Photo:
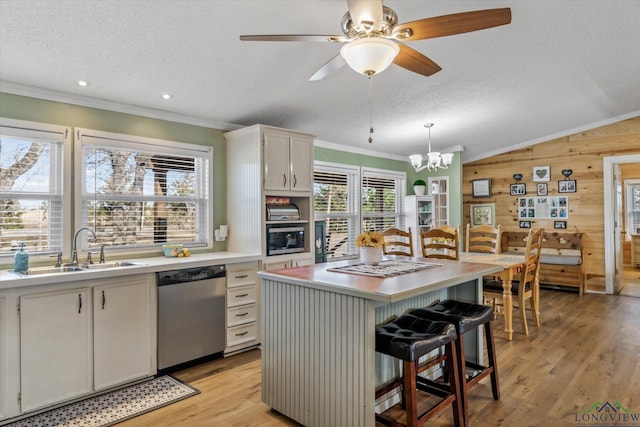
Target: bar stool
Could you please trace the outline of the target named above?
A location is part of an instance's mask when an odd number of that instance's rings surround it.
[[[466,426],[462,410],[461,382],[457,365],[456,332],[454,326],[450,323],[425,319],[405,314],[388,323],[376,327],[375,343],[376,351],[396,358],[403,361],[403,377],[376,391],[376,399],[394,388],[402,385],[402,407],[406,412],[406,427],[418,426],[439,413],[448,406],[452,405],[455,427]],[[419,358],[443,346],[445,347],[445,355],[430,362],[428,366],[444,361],[446,365],[445,371],[448,375],[448,383],[437,382],[418,376],[418,372],[427,368],[419,366]],[[421,414],[418,413],[417,396],[417,389],[442,398],[443,399]],[[376,415],[376,421],[391,426],[399,426],[403,425],[383,413]]]
[[[467,394],[469,389],[487,375],[491,375],[491,385],[494,400],[500,400],[500,394],[496,354],[492,327],[493,313],[493,308],[485,305],[469,303],[453,300],[444,300],[434,305],[424,308],[413,310],[408,314],[429,320],[449,322],[454,325],[459,338],[456,346],[459,374],[462,379],[462,403],[465,422],[468,422],[468,399]],[[484,325],[488,359],[487,367],[466,360],[464,348],[464,334],[480,326]],[[466,374],[469,369],[471,374]]]

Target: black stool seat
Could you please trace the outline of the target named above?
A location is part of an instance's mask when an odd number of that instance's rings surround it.
[[[484,324],[493,320],[493,308],[489,306],[453,300],[444,300],[435,305],[411,311],[412,315],[438,321],[445,321],[456,325],[456,332],[461,335],[470,330],[477,328],[479,325]]]
[[[388,323],[376,327],[375,340],[376,351],[401,360],[403,369],[402,377],[376,390],[377,398],[400,386],[401,390],[401,407],[406,411],[406,426],[410,427],[419,426],[442,411],[446,406],[452,406],[455,427],[462,427],[466,425],[462,405],[462,382],[459,376],[458,350],[456,345],[457,335],[455,325],[444,321],[436,321],[409,314],[405,314]],[[447,374],[444,382],[437,381],[418,375],[419,370],[444,362],[444,370]],[[418,413],[417,390],[441,397],[440,401],[422,413]],[[444,346],[446,355],[431,360],[423,366],[419,366],[421,357]],[[377,421],[389,426],[403,426],[384,412],[375,416]]]
[[[376,351],[407,361],[414,361],[433,350],[442,346],[455,339],[457,335],[454,325],[444,321],[433,321],[411,315],[402,315],[391,322],[376,327],[376,339],[375,343]]]
[[[479,382],[483,378],[490,375],[493,398],[499,401],[500,395],[499,382],[497,368],[497,361],[492,326],[493,310],[491,306],[470,303],[448,299],[429,307],[413,310],[407,315],[411,315],[434,321],[444,321],[449,322],[455,326],[458,337],[458,345],[456,346],[459,374],[462,384],[462,396],[464,419],[468,423],[468,399],[467,395],[468,389]],[[484,324],[488,361],[487,367],[466,360],[464,348],[464,334],[480,326]]]

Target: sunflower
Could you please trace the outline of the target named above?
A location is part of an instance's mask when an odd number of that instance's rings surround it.
[[[375,231],[367,232],[365,231],[358,235],[356,241],[356,247],[365,247],[382,248],[384,244],[384,238],[382,233]]]

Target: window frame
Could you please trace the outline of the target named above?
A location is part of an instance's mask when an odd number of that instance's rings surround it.
[[[404,230],[405,222],[404,197],[406,194],[406,172],[395,171],[389,170],[365,167],[362,167],[360,180],[361,184],[361,188],[360,195],[361,199],[360,203],[361,215],[360,221],[361,225],[361,230],[364,225],[364,220],[365,214],[362,205],[362,189],[364,188],[363,183],[365,177],[385,179],[390,179],[395,181],[395,213],[379,213],[372,215],[366,215],[375,218],[395,218],[395,222],[394,226]]]
[[[340,219],[345,218],[350,219],[353,223],[352,227],[348,227],[347,234],[347,245],[346,249],[347,253],[343,256],[331,258],[330,261],[353,258],[357,255],[355,244],[355,240],[360,231],[361,225],[359,212],[360,208],[359,198],[360,168],[356,166],[338,164],[319,161],[314,162],[314,186],[315,184],[315,175],[316,171],[330,173],[343,174],[347,176],[347,213],[333,214],[320,213],[314,209],[314,220],[324,220],[333,218]]]
[[[639,213],[640,215],[640,210],[633,210],[633,201],[632,188],[640,185],[640,179],[628,179],[624,181],[625,195],[625,216],[624,220],[626,233],[625,236],[625,240],[630,241],[633,234],[640,234],[632,231],[632,226],[633,221],[631,219],[633,213]],[[637,222],[640,224],[640,221]]]
[[[198,244],[185,244],[185,246],[210,250],[214,247],[213,228],[214,221],[213,196],[213,174],[214,162],[213,147],[159,139],[80,128],[75,128],[75,147],[74,170],[76,178],[74,184],[75,203],[74,210],[74,230],[87,226],[83,216],[83,202],[88,198],[85,193],[86,183],[85,166],[83,152],[84,145],[99,145],[100,141],[104,141],[103,145],[115,147],[121,147],[126,150],[132,150],[150,148],[157,149],[159,154],[184,156],[186,151],[191,153],[196,157],[204,157],[208,163],[207,176],[203,179],[206,183],[206,190],[207,196],[204,205],[206,209],[203,222],[206,229],[203,233],[206,242]],[[151,244],[114,246],[106,248],[110,252],[116,252],[121,255],[145,252],[149,253],[157,251],[161,244],[155,243]],[[78,243],[78,250],[87,251],[86,239],[82,238]]]
[[[71,174],[65,172],[71,170],[72,136],[72,128],[66,126],[0,117],[0,132],[9,136],[14,136],[22,138],[32,138],[36,140],[58,142],[59,148],[55,164],[50,156],[50,176],[55,178],[52,187],[60,199],[61,228],[52,239],[60,242],[59,248],[35,252],[30,250],[30,262],[37,262],[48,261],[52,255],[61,251],[65,254],[70,248],[69,239],[65,238],[68,234],[71,226],[72,199],[71,190]],[[14,252],[0,253],[0,264],[12,264]]]
[[[314,184],[315,182],[315,172],[343,173],[353,175],[353,185],[349,185],[348,204],[353,211],[351,214],[356,222],[353,234],[348,236],[347,247],[348,254],[342,257],[330,259],[329,262],[345,259],[354,258],[358,256],[358,251],[355,243],[357,235],[361,233],[363,229],[364,215],[362,204],[363,177],[368,177],[386,179],[392,179],[396,181],[396,188],[395,203],[396,209],[394,213],[380,213],[371,216],[376,217],[391,217],[395,218],[395,223],[397,227],[404,228],[405,221],[404,202],[404,197],[406,194],[406,172],[375,168],[320,161],[314,161]],[[316,211],[314,214],[316,220],[324,220],[332,215],[320,214]],[[338,217],[344,217],[345,215],[339,214]]]

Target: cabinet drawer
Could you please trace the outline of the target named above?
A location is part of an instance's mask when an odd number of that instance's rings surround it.
[[[227,288],[251,285],[255,285],[257,279],[256,272],[256,268],[250,269],[234,271],[227,271]]]
[[[227,346],[230,347],[248,343],[253,341],[257,343],[258,339],[258,329],[256,323],[252,323],[244,325],[227,329]]]
[[[250,286],[246,286],[233,288],[227,290],[227,307],[233,307],[255,303],[257,302],[257,287],[254,285]]]
[[[227,327],[231,327],[240,325],[252,322],[256,322],[257,318],[257,304],[249,304],[251,305],[240,306],[232,308],[227,309]]]

